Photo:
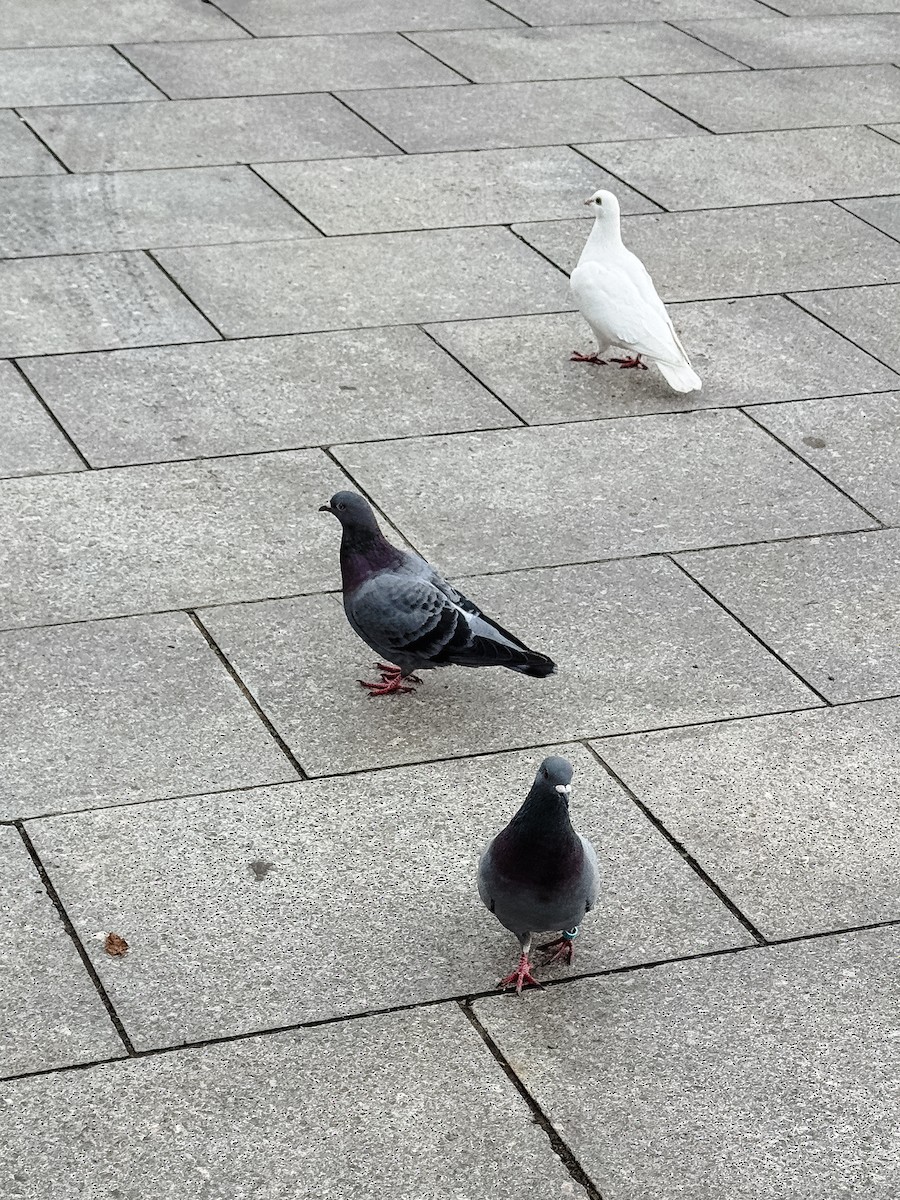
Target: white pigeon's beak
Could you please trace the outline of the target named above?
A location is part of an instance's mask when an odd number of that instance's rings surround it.
[[[591,197],[584,201],[584,205],[591,205],[593,202],[594,197]]]

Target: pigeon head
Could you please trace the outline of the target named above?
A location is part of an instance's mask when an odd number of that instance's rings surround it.
[[[591,208],[596,219],[618,225],[620,215],[620,205],[614,194],[602,189],[597,191],[583,203]]]
[[[550,756],[543,761],[537,772],[532,790],[551,794],[556,793],[558,799],[562,800],[565,806],[568,807],[568,798],[571,792],[571,782],[573,775],[572,765],[567,759],[557,756]]]
[[[348,491],[341,491],[332,496],[328,504],[320,506],[319,511],[328,512],[335,516],[345,529],[357,529],[378,532],[378,525],[371,507],[363,497],[356,493]]]

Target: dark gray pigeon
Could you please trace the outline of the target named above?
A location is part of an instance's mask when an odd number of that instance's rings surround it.
[[[518,938],[522,952],[517,968],[498,983],[503,989],[514,985],[518,994],[524,985],[541,986],[533,976],[530,955],[533,933],[561,929],[559,937],[536,948],[550,952],[547,962],[572,961],[574,953],[573,943],[584,915],[594,906],[598,889],[598,864],[592,845],[574,830],[568,813],[573,768],[566,758],[547,757],[539,768],[528,797],[507,826],[489,843],[478,864],[478,889],[485,906]]]
[[[340,554],[344,607],[350,626],[384,661],[377,664],[383,678],[378,683],[359,681],[373,697],[414,690],[405,684],[422,682],[414,672],[452,665],[471,667],[499,666],[540,679],[555,672],[555,665],[549,657],[535,652],[483,614],[474,604],[450,585],[420,555],[393,546],[382,534],[368,501],[354,492],[338,492],[319,510],[332,513],[343,525]]]

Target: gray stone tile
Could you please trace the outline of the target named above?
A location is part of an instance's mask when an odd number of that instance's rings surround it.
[[[842,206],[896,240],[900,240],[900,195],[889,196],[884,195],[877,198],[844,201]],[[895,190],[898,185],[896,173],[893,181]]]
[[[754,72],[711,73],[634,78],[635,84],[717,133],[823,126],[859,125],[900,119],[900,71],[895,65],[883,65],[800,68]]]
[[[476,856],[522,801],[544,750],[393,769],[372,774],[56,818],[29,825],[35,843],[130,1035],[141,1049],[426,1001],[493,988],[519,950],[513,938],[486,913],[475,889]],[[745,944],[750,936],[584,747],[564,746],[576,769],[573,809],[578,826],[597,845],[604,885],[578,944],[574,970],[590,971]],[[90,933],[113,923],[133,947],[125,961],[111,961]],[[163,862],[179,862],[178,871],[160,872]],[[544,978],[570,973],[573,968],[553,968]],[[133,864],[125,882],[121,862]],[[398,891],[398,861],[405,864]],[[338,896],[341,920],[333,919]]]
[[[354,1197],[365,1200],[407,1196],[443,1200],[489,1195],[497,1200],[513,1200],[525,1192],[585,1200],[525,1104],[457,1005],[451,1004],[221,1045],[200,1047],[15,1084],[15,1102],[2,1108],[2,1137],[9,1148],[8,1173],[19,1181],[16,1200],[84,1200],[89,1194],[163,1200],[200,1193],[207,1200],[232,1200],[242,1192],[267,1200],[284,1197]]]
[[[538,26],[616,22],[667,21],[707,18],[716,16],[729,18],[771,14],[771,10],[751,0],[504,0],[504,7],[530,24]]]
[[[670,390],[657,372],[639,373],[611,368],[600,369],[570,361],[570,351],[592,349],[589,329],[577,312],[430,325],[429,332],[530,425],[548,423],[780,401],[900,386],[900,378],[782,297],[768,296],[672,306],[670,314],[704,385],[701,392],[682,396]]]
[[[329,95],[305,94],[134,104],[62,107],[27,111],[28,121],[73,171],[92,171],[204,166],[222,164],[397,153],[392,145]]]
[[[841,288],[832,291],[806,292],[793,297],[799,304],[892,368],[900,370],[900,331],[895,316],[900,295],[900,286],[873,287]]]
[[[788,130],[805,126],[868,125],[875,121],[900,120],[900,69],[882,64],[871,66],[793,68],[785,71],[712,73],[636,77],[634,83],[716,133],[735,133],[748,130]]]
[[[900,392],[873,396],[851,396],[844,399],[827,399],[783,406],[758,407],[753,410],[754,417],[882,520],[890,524],[900,524]]]
[[[507,26],[519,26],[519,21],[486,0],[455,0],[451,7],[442,0],[374,0],[362,6],[351,0],[307,0],[299,7],[294,0],[222,0],[220,7],[256,36],[336,34]]]
[[[47,622],[67,621],[318,590],[333,585],[333,533],[316,509],[347,481],[321,451],[304,450],[271,455],[239,457],[6,481],[0,487],[0,628]]]
[[[0,109],[0,177],[23,175],[50,175],[63,173],[63,169],[22,120],[12,110]]]
[[[818,288],[845,287],[900,281],[900,245],[831,203],[762,205],[754,208],[634,216],[625,219],[623,233],[627,245],[644,261],[665,301],[710,299]],[[573,269],[590,229],[590,220],[578,220],[516,225],[517,232],[566,271]],[[820,254],[823,243],[829,246],[828,256]]]
[[[246,34],[222,13],[202,0],[114,0],[98,5],[92,0],[30,0],[26,5],[14,0],[3,0],[0,24],[0,45],[13,47],[46,46],[119,42],[128,39],[149,41],[246,38]]]
[[[398,34],[389,33],[295,38],[250,39],[228,42],[124,45],[123,49],[129,58],[173,99],[326,91],[348,88],[445,84],[460,81],[459,76]]]
[[[83,470],[83,463],[9,362],[0,361],[0,426],[3,430],[3,438],[0,442],[0,477],[5,477],[50,472]]]
[[[739,63],[664,23],[641,22],[604,25],[562,26],[538,28],[437,32],[410,35],[411,39],[474,82],[496,83],[529,80],[619,76],[638,73],[661,74],[707,70],[740,70]]]
[[[169,613],[110,621],[0,632],[0,654],[4,683],[0,706],[3,819],[65,810],[294,779],[296,775],[200,633],[183,613]]]
[[[484,432],[408,441],[335,447],[335,455],[348,472],[394,519],[421,552],[462,573],[554,565],[823,532],[871,527],[873,521],[738,412],[708,410],[689,413]]]
[[[0,181],[0,241],[8,258],[213,243],[319,237],[317,232],[246,167],[233,166],[154,171],[120,172]]]
[[[120,348],[130,346],[218,339],[218,334],[146,255],[138,253],[56,257],[0,262],[0,290],[8,301],[0,309],[0,357]]]
[[[15,107],[30,105],[107,103],[117,101],[138,101],[159,99],[161,93],[109,46],[78,46],[58,48],[0,50],[0,106]]]
[[[670,562],[656,558],[485,576],[459,581],[470,597],[529,644],[554,656],[559,674],[538,682],[501,670],[450,670],[429,674],[419,693],[396,705],[372,702],[357,681],[371,669],[372,654],[347,625],[339,596],[320,596],[204,610],[203,619],[262,706],[313,776],[690,722],[818,705],[814,696]],[[337,580],[337,544],[332,565]]]
[[[40,877],[16,829],[0,826],[0,967],[4,983],[0,996],[0,1076],[61,1067],[101,1058],[124,1056],[125,1050],[77,953],[41,883]]]
[[[236,337],[506,315],[566,308],[565,279],[504,228],[465,228],[275,243],[160,251],[159,260],[228,337]]]
[[[655,212],[657,207],[567,147],[527,148],[442,154],[406,155],[339,162],[267,164],[257,168],[260,174],[326,234],[332,235],[507,223],[521,219],[550,220],[570,216],[597,187],[617,187],[624,212]],[[900,149],[873,132],[870,136],[895,151],[900,164]]]
[[[898,1171],[893,1123],[900,1049],[897,1033],[898,978],[896,967],[900,938],[894,928],[690,962],[552,989],[527,1004],[514,1005],[506,998],[477,1001],[476,1014],[604,1197],[620,1200],[778,1200],[789,1195],[818,1200],[840,1196],[887,1200],[895,1195]]]
[[[342,93],[341,99],[408,152],[463,150],[583,141],[595,137],[664,137],[696,132],[697,126],[619,79],[588,79],[411,89],[383,89]]]
[[[900,779],[900,702],[885,699],[862,704],[599,741],[597,751],[767,937],[778,938],[900,918],[897,880],[896,798]]]
[[[516,418],[414,326],[386,329],[225,342],[180,347],[31,359],[22,363],[26,373],[95,467],[270,450],[372,438],[401,437],[516,424]]]
[[[900,176],[900,148],[871,130],[850,127],[837,129],[807,129],[712,136],[705,135],[667,140],[595,143],[578,147],[582,152],[668,209],[680,210],[770,204],[851,196],[882,195],[898,187]],[[845,206],[887,233],[900,234],[900,199],[848,202]]]
[[[788,67],[866,63],[889,63],[900,55],[900,15],[884,14],[814,17],[797,17],[787,22],[781,17],[692,21],[682,25],[683,29],[752,68]]]
[[[900,619],[896,599],[900,583],[900,530],[881,531],[683,555],[678,558],[694,576],[770,647],[831,702],[840,703],[900,694]]]

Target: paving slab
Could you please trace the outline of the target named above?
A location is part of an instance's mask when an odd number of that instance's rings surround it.
[[[40,880],[39,875],[15,827],[0,827],[0,959],[4,984],[0,997],[0,1076],[58,1068],[96,1059],[124,1056],[124,1048],[93,985]]]
[[[16,0],[0,0],[0,45],[14,47],[37,46],[70,46],[76,44],[109,43],[127,39],[155,41],[221,38],[230,39],[247,37],[240,27],[212,5],[200,0],[111,0],[100,5],[91,0],[31,0],[25,5]]]
[[[900,694],[900,615],[895,601],[900,583],[900,529],[681,555],[678,560],[735,615],[831,702],[840,703]]]
[[[0,310],[0,357],[120,348],[128,346],[213,340],[220,336],[148,257],[140,253],[104,254],[0,261],[0,290],[7,301]]]
[[[781,296],[769,296],[675,305],[669,313],[703,382],[702,392],[683,395],[672,391],[656,370],[645,373],[593,366],[570,361],[571,349],[592,350],[590,331],[579,313],[560,313],[430,325],[428,331],[528,424],[539,424],[780,401],[831,394],[856,393],[863,386],[873,391],[900,385],[900,378]]]
[[[228,337],[300,332],[505,315],[567,308],[564,278],[510,232],[499,228],[464,228],[300,241],[167,250],[159,252],[159,261]]]
[[[410,86],[462,82],[460,76],[396,33],[293,38],[247,39],[233,42],[130,44],[122,47],[124,53],[172,99],[330,91],[335,89]]]
[[[654,214],[624,218],[623,233],[626,244],[645,262],[664,301],[710,299],[831,287],[845,287],[900,281],[900,245],[834,205],[816,202],[694,212]],[[591,220],[577,220],[515,225],[515,231],[567,272],[574,267],[591,227]],[[830,248],[826,257],[819,250],[824,243]]]
[[[705,73],[662,76],[635,76],[633,83],[716,133],[823,126],[846,126],[900,120],[900,71],[895,65],[881,65],[775,69],[758,72]]]
[[[235,341],[167,348],[30,359],[23,362],[24,371],[95,467],[274,450],[336,442],[411,436],[518,424],[517,419],[425,335],[413,326]]]
[[[334,530],[329,529],[316,508],[348,482],[321,451],[302,450],[280,454],[246,456],[7,481],[0,484],[0,628],[84,619],[320,590],[335,584],[330,556]],[[17,584],[24,578],[30,582],[26,591]]]
[[[3,665],[0,753],[3,783],[0,814],[4,820],[51,812],[293,779],[297,776],[201,634],[183,613],[169,613],[117,620],[0,633],[0,659]]]
[[[873,15],[795,17],[787,24],[782,17],[691,21],[680,27],[751,68],[791,67],[867,63],[890,63],[900,55],[900,14],[881,13]]]
[[[519,29],[466,30],[413,34],[409,38],[473,82],[494,83],[530,80],[620,76],[639,73],[662,74],[707,70],[741,70],[741,63],[664,23],[637,22],[605,25],[566,25]]]
[[[0,51],[0,106],[17,107],[29,105],[84,104],[154,100],[160,98],[161,93],[109,46],[75,46],[62,48],[14,49]]]
[[[23,175],[50,175],[63,173],[63,169],[28,127],[21,118],[9,109],[0,109],[0,177]]]
[[[752,415],[795,451],[887,524],[900,524],[900,392],[869,396],[852,396],[842,399],[812,401],[802,404],[754,408]]]
[[[877,126],[877,130],[886,136],[891,138],[894,140],[900,140],[900,125],[896,124],[892,125]]]
[[[0,477],[82,470],[84,464],[28,387],[8,362],[0,361],[0,425],[4,432],[0,450]]]
[[[545,749],[390,770],[372,774],[56,818],[29,824],[29,831],[131,1037],[144,1049],[490,990],[518,955],[518,944],[484,909],[476,889],[476,863],[482,848],[523,801]],[[545,978],[748,944],[748,933],[583,746],[562,746],[576,768],[573,819],[598,848],[603,888],[579,939],[574,967],[540,971]],[[122,962],[110,960],[90,931],[115,926],[132,948]],[[126,883],[120,873],[123,860],[135,865]]]
[[[770,14],[771,10],[752,0],[503,0],[507,10],[531,24],[539,26],[554,25],[649,21],[668,21],[714,17],[739,17]]]
[[[733,716],[816,706],[816,698],[668,560],[646,559],[455,580],[472,599],[535,649],[553,655],[559,674],[538,682],[506,671],[453,669],[429,674],[418,694],[401,697],[401,704],[376,704],[356,681],[368,677],[374,656],[347,625],[339,596],[320,596],[203,610],[203,620],[311,776],[356,770]]]
[[[131,104],[54,107],[27,110],[28,120],[72,171],[76,172],[202,166],[221,164],[397,153],[394,146],[330,96],[312,94]]]
[[[149,248],[164,246],[318,237],[319,233],[245,166],[224,166],[171,170],[104,173],[0,181],[0,240],[7,258]]]
[[[364,90],[340,93],[340,99],[408,152],[471,150],[583,141],[596,137],[663,137],[696,132],[698,126],[618,78],[434,87]]]
[[[659,967],[653,970],[554,988],[519,1006],[504,998],[477,1001],[475,1013],[603,1196],[616,1200],[776,1200],[791,1196],[891,1200],[900,1177],[894,1128],[900,1049],[896,1015],[900,992],[896,964],[900,938],[894,928]]]
[[[669,210],[703,209],[886,194],[897,188],[900,177],[900,148],[868,128],[807,129],[712,136],[704,135],[665,140],[593,143],[577,147],[583,153]],[[900,196],[889,200],[847,202],[844,206],[888,234],[900,236]],[[797,163],[805,164],[800,173]]]
[[[842,206],[870,224],[897,240],[900,240],[900,195],[885,195],[877,198],[850,200],[844,201]],[[895,178],[894,191],[898,185]]]
[[[872,528],[872,520],[741,414],[723,409],[664,415],[451,435],[419,440],[337,446],[333,453],[347,472],[388,512],[422,553],[461,573],[543,566],[830,531]]]
[[[82,1200],[89,1195],[164,1200],[199,1192],[207,1200],[233,1200],[236,1187],[263,1200],[292,1196],[376,1200],[390,1194],[453,1200],[489,1194],[499,1200],[515,1200],[522,1188],[577,1200],[584,1198],[519,1095],[457,1005],[453,1004],[140,1059],[15,1084],[0,1120],[19,1200]],[[353,1154],[347,1154],[348,1129],[353,1129]]]
[[[598,752],[766,936],[780,938],[900,918],[897,879],[896,799],[899,776],[900,701],[882,701],[643,735],[598,741]]]
[[[893,11],[890,0],[778,0],[778,11],[790,16],[805,16],[874,13],[884,13]]]
[[[819,291],[807,291],[791,297],[799,304],[890,367],[900,369],[900,334],[895,317],[900,296],[900,286],[871,286]]]
[[[597,187],[616,187],[624,212],[656,212],[659,208],[566,146],[397,156],[337,162],[261,164],[256,170],[326,235],[334,235],[508,223],[521,219],[550,220],[570,216]],[[900,166],[900,147],[872,132],[871,137],[895,152]]]
[[[442,0],[374,0],[363,7],[351,0],[307,0],[299,7],[294,0],[222,0],[220,7],[255,36],[337,34],[503,26],[517,26],[521,23],[513,16],[485,0],[456,0],[451,7]]]

